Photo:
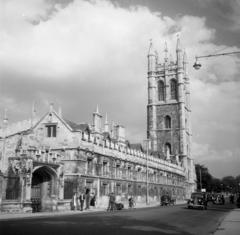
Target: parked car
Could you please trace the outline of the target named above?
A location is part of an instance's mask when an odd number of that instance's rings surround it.
[[[214,199],[213,204],[220,204],[224,205],[225,203],[224,195],[220,194],[214,194]]]
[[[207,209],[207,198],[206,193],[196,192],[191,194],[191,198],[188,201],[188,209],[195,208],[199,208],[203,210],[203,209]]]
[[[163,195],[161,198],[161,206],[167,205],[166,206],[170,205],[174,205],[176,200],[171,198],[169,195]]]

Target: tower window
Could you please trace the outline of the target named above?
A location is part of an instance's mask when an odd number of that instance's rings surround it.
[[[177,98],[177,84],[175,80],[171,80],[171,100],[176,100]]]
[[[164,119],[164,126],[166,129],[170,129],[171,127],[171,117],[170,116],[166,116]]]
[[[164,83],[161,81],[159,81],[158,84],[158,97],[159,101],[164,101]]]

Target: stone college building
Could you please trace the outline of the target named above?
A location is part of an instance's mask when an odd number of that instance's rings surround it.
[[[159,63],[158,56],[154,49],[151,41],[148,57],[148,95],[147,118],[147,138],[150,144],[148,149],[141,143],[131,143],[125,139],[125,128],[121,125],[108,124],[107,116],[104,124],[98,109],[93,113],[93,123],[74,123],[65,119],[62,115],[61,108],[57,113],[51,104],[47,113],[42,118],[36,118],[34,104],[29,120],[9,125],[7,111],[6,109],[2,126],[0,130],[0,208],[1,212],[63,211],[71,209],[71,199],[74,192],[78,195],[88,187],[97,197],[97,207],[107,207],[109,193],[114,192],[118,201],[127,202],[129,196],[133,195],[137,203],[156,203],[160,201],[160,197],[167,193],[177,200],[183,200],[189,197],[191,192],[195,190],[196,182],[195,168],[191,148],[192,137],[190,116],[191,112],[189,85],[186,54],[182,50],[178,39],[176,51],[176,63],[169,58],[167,46],[165,43],[165,56],[163,63]]]

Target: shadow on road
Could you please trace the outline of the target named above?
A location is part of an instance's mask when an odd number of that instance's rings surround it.
[[[93,214],[83,215],[77,215],[64,217],[48,218],[31,220],[15,221],[11,221],[11,223],[3,222],[1,228],[4,235],[25,234],[30,234],[37,235],[48,234],[52,235],[56,234],[60,235],[64,234],[72,234],[70,235],[80,234],[101,235],[99,234],[110,235],[119,235],[121,234],[128,235],[156,234],[167,235],[171,234],[175,235],[191,235],[189,233],[169,224],[164,223],[160,221],[152,221],[137,219],[135,219],[131,216],[123,215],[125,216],[119,216],[114,212],[110,212],[106,216],[102,215],[94,216]],[[16,227],[18,228],[16,231]]]

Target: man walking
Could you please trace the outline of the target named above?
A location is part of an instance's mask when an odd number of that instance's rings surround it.
[[[86,188],[86,194],[85,192],[86,196],[86,210],[90,209],[90,189],[88,188]]]
[[[84,192],[81,192],[80,197],[79,195],[80,205],[80,210],[83,211],[84,204],[85,196]]]

